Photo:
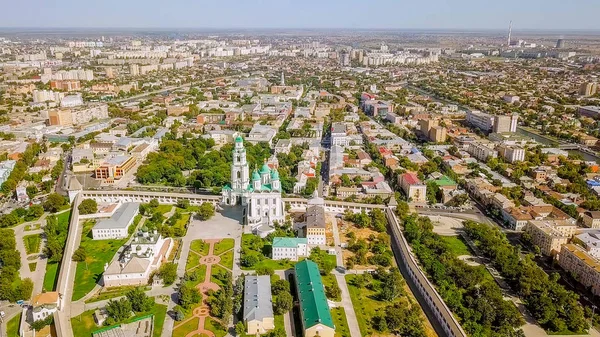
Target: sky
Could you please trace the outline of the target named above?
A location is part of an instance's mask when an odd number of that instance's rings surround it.
[[[568,30],[600,30],[600,0],[373,0],[149,0],[0,0],[0,27],[103,28],[204,28],[226,29],[247,28],[331,28],[408,29],[507,29],[509,21],[513,20],[513,29]]]

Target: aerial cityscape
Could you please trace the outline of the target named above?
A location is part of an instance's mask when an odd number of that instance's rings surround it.
[[[19,2],[9,0],[0,15],[0,337],[222,337],[226,336],[305,337],[509,337],[582,336],[600,337],[600,20],[600,2],[508,1],[491,4],[479,1],[412,3],[388,0],[365,3],[226,0],[218,3],[142,1],[81,3],[70,0]]]

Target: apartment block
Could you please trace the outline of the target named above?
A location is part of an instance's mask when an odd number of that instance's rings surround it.
[[[566,220],[530,220],[525,227],[525,232],[529,234],[532,239],[532,243],[539,247],[543,255],[555,255],[559,253],[563,244],[567,244],[570,239],[575,233],[577,227],[573,222]]]
[[[590,289],[593,294],[600,296],[600,262],[596,259],[587,253],[585,249],[574,244],[564,244],[561,248],[558,260],[559,265],[565,270],[571,273],[578,282]]]

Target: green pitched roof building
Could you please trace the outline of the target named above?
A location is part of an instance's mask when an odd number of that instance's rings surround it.
[[[297,294],[299,299],[302,324],[305,337],[311,337],[315,336],[324,337],[334,337],[335,333],[335,326],[329,308],[324,288],[318,266],[315,262],[307,259],[297,263],[295,266],[295,274]]]

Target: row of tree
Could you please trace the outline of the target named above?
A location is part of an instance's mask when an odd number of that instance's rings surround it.
[[[523,336],[522,332],[519,328],[524,322],[520,313],[512,302],[504,300],[502,292],[492,277],[488,273],[484,266],[471,266],[459,259],[452,251],[447,243],[437,234],[433,233],[433,226],[430,219],[413,214],[404,218],[404,233],[423,269],[428,275],[430,280],[435,284],[440,295],[448,306],[458,317],[465,331],[472,336]]]
[[[126,320],[131,316],[133,312],[138,314],[151,311],[155,304],[154,298],[147,296],[141,287],[137,287],[127,292],[124,297],[118,300],[110,300],[106,306],[107,319],[104,324],[107,325],[114,325],[122,322]]]
[[[483,254],[491,259],[496,268],[519,294],[525,302],[528,309],[541,326],[553,333],[561,332],[582,333],[588,328],[584,315],[584,310],[578,300],[579,296],[573,292],[567,290],[558,283],[559,275],[555,273],[550,275],[546,274],[533,260],[533,255],[521,256],[520,251],[510,244],[505,235],[496,228],[466,220],[465,225],[465,233],[474,240],[476,245]]]
[[[0,229],[0,300],[8,300],[12,302],[30,298],[33,288],[33,283],[29,278],[19,281],[19,270],[21,266],[21,260],[19,252],[16,248],[16,242],[14,232],[10,229]]]

